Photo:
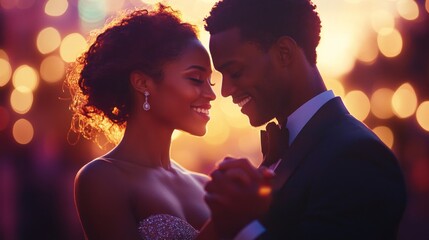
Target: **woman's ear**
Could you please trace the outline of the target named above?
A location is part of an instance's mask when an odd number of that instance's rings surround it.
[[[295,56],[296,58],[296,53],[298,46],[295,41],[295,40],[290,37],[286,36],[281,36],[276,42],[276,48],[278,55],[278,59],[280,62],[281,66],[286,66],[290,64],[294,59]]]
[[[140,71],[132,71],[130,75],[130,82],[133,89],[141,93],[144,93],[144,91],[149,89],[152,84],[153,80],[152,77],[151,77],[144,73]]]

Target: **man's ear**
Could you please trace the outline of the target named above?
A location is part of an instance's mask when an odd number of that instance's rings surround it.
[[[280,62],[282,66],[286,66],[293,62],[293,61],[296,56],[296,51],[298,50],[298,46],[294,39],[290,37],[286,36],[281,36],[276,42],[276,48],[278,55],[278,59]]]
[[[144,93],[145,89],[146,90],[150,91],[151,86],[153,85],[153,78],[144,73],[140,71],[132,71],[130,75],[130,82],[133,89],[141,93]]]

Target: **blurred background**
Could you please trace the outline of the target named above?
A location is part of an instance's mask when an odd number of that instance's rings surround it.
[[[107,144],[102,148],[69,132],[71,113],[68,109],[69,95],[63,84],[68,63],[72,62],[86,48],[86,40],[91,30],[101,27],[110,16],[119,10],[137,7],[150,7],[157,1],[133,0],[0,0],[0,239],[84,239],[73,201],[73,183],[75,174],[84,164],[114,147]],[[408,189],[408,205],[400,228],[399,239],[429,239],[429,0],[314,0],[322,20],[322,38],[318,51],[318,65],[327,86],[343,98],[351,113],[372,129],[396,154],[404,171]],[[175,132],[171,152],[172,158],[191,170],[210,173],[218,161],[227,155],[248,157],[255,165],[260,163],[259,128],[251,128],[247,119],[230,100],[220,96],[221,76],[215,71],[213,78],[218,97],[213,106],[206,136],[196,137],[180,132]],[[183,19],[198,26],[202,43],[207,47],[209,36],[203,29],[203,19],[209,12],[216,0],[171,0],[163,1],[182,13]]]

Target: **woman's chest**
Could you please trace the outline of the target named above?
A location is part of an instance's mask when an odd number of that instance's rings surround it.
[[[136,220],[139,221],[152,215],[161,214],[169,214],[183,219],[190,223],[194,228],[199,229],[209,217],[209,210],[204,201],[204,189],[202,185],[191,178],[180,176],[181,177],[169,178],[155,178],[148,182],[148,179],[140,180],[141,184],[136,184],[133,200],[132,200],[135,211]]]

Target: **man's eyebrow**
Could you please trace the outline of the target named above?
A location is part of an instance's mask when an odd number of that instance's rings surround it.
[[[232,60],[230,61],[229,61],[216,68],[219,72],[223,71],[224,69],[235,63],[235,62],[236,61]]]

